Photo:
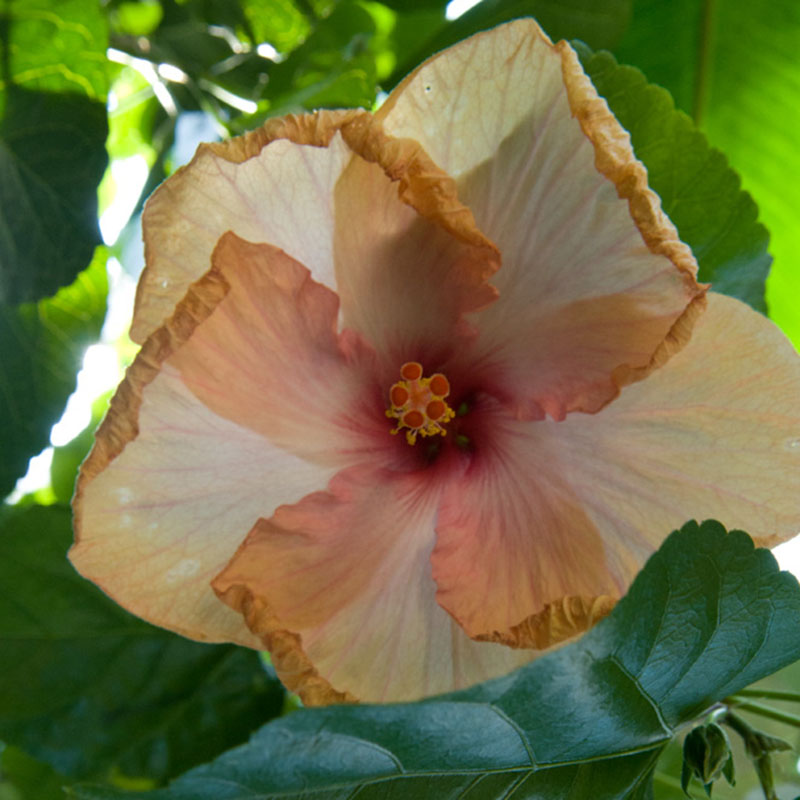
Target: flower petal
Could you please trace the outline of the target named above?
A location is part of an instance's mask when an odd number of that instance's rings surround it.
[[[185,383],[208,408],[227,419],[253,429],[287,451],[321,462],[343,466],[344,453],[368,447],[371,441],[383,442],[387,434],[381,385],[376,381],[374,359],[369,347],[354,334],[339,335],[336,330],[339,305],[336,293],[313,280],[305,267],[272,245],[247,243],[231,232],[224,234],[212,256],[213,268],[189,293],[202,293],[207,285],[224,286],[226,294],[168,362],[179,370]]]
[[[471,213],[457,201],[455,183],[432,163],[416,142],[389,140],[375,125],[363,141],[355,142],[348,129],[348,140],[357,151],[377,160],[375,164],[358,157],[349,164],[336,188],[335,250],[337,287],[342,303],[343,324],[364,334],[383,357],[396,370],[405,361],[423,358],[431,364],[444,360],[460,346],[458,330],[463,313],[487,306],[496,298],[496,291],[486,282],[499,266],[499,253],[475,226]]]
[[[772,546],[800,533],[800,360],[793,347],[774,324],[738,300],[711,293],[708,311],[700,317],[689,345],[660,370],[622,392],[619,398],[595,416],[573,415],[551,430],[560,445],[559,462],[589,515],[603,532],[612,552],[625,544],[639,553],[650,554],[668,532],[692,518],[716,518],[729,528],[744,528],[760,546]],[[631,571],[620,576],[631,579]]]
[[[238,641],[255,647],[260,642],[246,630],[241,618],[220,604],[210,587],[211,578],[225,565],[254,523],[282,503],[293,502],[326,483],[338,468],[350,462],[333,448],[348,441],[327,405],[318,406],[320,394],[330,405],[353,385],[334,330],[337,307],[334,293],[310,280],[304,267],[268,245],[248,245],[231,234],[222,239],[215,258],[221,264],[193,285],[169,322],[148,338],[117,392],[89,457],[82,468],[74,501],[76,544],[69,554],[76,568],[128,609],[154,623],[198,639]],[[262,437],[259,428],[278,437],[292,434],[295,451],[315,456],[312,463]],[[279,370],[282,363],[297,369],[288,376]],[[289,327],[280,337],[273,327],[282,323]],[[220,389],[223,381],[229,381],[227,396]],[[213,349],[233,345],[232,353]],[[226,419],[208,407],[216,405]],[[255,360],[241,363],[242,354]],[[327,379],[341,391],[327,387]]]
[[[499,416],[491,433],[491,447],[461,483],[445,492],[432,561],[439,592],[436,599],[475,637],[520,646],[536,646],[542,635],[539,615],[544,606],[576,594],[587,602],[601,594],[618,597],[669,533],[691,518],[716,518],[729,528],[742,527],[761,545],[771,546],[800,533],[800,359],[774,324],[736,300],[711,293],[708,312],[699,318],[690,344],[645,380],[625,388],[617,399],[595,415],[571,414],[563,421],[522,422]]]
[[[134,614],[189,637],[207,641],[231,641],[258,648],[261,642],[248,631],[241,618],[218,601],[209,584],[235,551],[254,521],[281,503],[295,500],[327,482],[333,470],[302,460],[274,446],[256,433],[214,415],[188,390],[174,370],[164,370],[147,386],[139,415],[129,414],[131,424],[139,426],[139,436],[125,443],[124,450],[104,468],[103,450],[113,444],[115,432],[109,425],[98,433],[98,445],[83,469],[74,501],[76,541],[69,556],[76,569]]]
[[[659,198],[648,188],[646,170],[634,157],[628,138],[584,74],[572,49],[563,41],[554,47],[533,20],[519,20],[468,40],[427,61],[399,86],[377,114],[392,135],[417,137],[435,161],[458,181],[459,196],[474,213],[479,228],[497,244],[503,255],[503,267],[493,279],[501,298],[478,316],[484,351],[496,358],[509,390],[515,392],[520,415],[545,411],[558,420],[572,410],[595,411],[615,396],[620,385],[636,380],[664,361],[662,343],[670,336],[669,350],[686,341],[691,325],[674,326],[690,303],[703,291],[695,282],[696,263],[661,210]]]
[[[251,242],[268,242],[307,266],[316,281],[332,288],[342,285],[344,324],[375,336],[385,330],[407,329],[410,321],[421,320],[420,305],[441,306],[431,318],[449,319],[442,307],[459,303],[465,308],[481,307],[496,296],[485,280],[497,268],[498,251],[476,228],[471,213],[457,200],[454,182],[432,163],[416,142],[388,138],[368,113],[328,112],[269,121],[263,128],[225,143],[201,146],[192,162],[165,182],[148,202],[143,219],[147,266],[139,286],[132,336],[139,342],[161,323],[191,284],[207,271],[213,246],[227,229]],[[378,306],[392,300],[381,312],[385,318],[367,320],[363,309]]]
[[[131,337],[140,343],[169,317],[190,286],[209,270],[211,254],[223,232],[231,229],[248,241],[271,243],[308,267],[316,280],[330,287],[334,285],[332,242],[333,212],[333,187],[353,153],[336,133],[348,121],[367,115],[360,111],[341,111],[269,120],[262,128],[223,143],[201,145],[192,161],[163,183],[148,200],[142,217],[147,265],[139,284]]]
[[[436,530],[436,545],[432,555],[433,576],[438,587],[437,601],[456,619],[471,637],[521,646],[545,648],[558,641],[551,638],[549,609],[569,598],[568,604],[589,614],[598,602],[606,612],[625,587],[613,577],[606,562],[604,541],[562,473],[553,467],[558,463],[557,440],[538,436],[542,424],[511,419],[500,409],[480,409],[475,412],[492,418],[484,437],[475,439],[475,457],[461,480],[451,482],[444,490]],[[571,634],[583,631],[591,623],[588,619]],[[518,634],[527,638],[515,638],[511,631],[522,624]]]
[[[359,700],[372,701],[408,700],[457,688],[507,672],[532,658],[532,653],[517,652],[496,645],[472,643],[436,603],[429,565],[437,492],[422,484],[419,476],[402,477],[366,466],[349,469],[334,477],[327,491],[311,494],[295,505],[279,507],[272,518],[260,520],[226,569],[213,583],[222,600],[244,614],[251,629],[262,637],[281,679],[308,704]]]

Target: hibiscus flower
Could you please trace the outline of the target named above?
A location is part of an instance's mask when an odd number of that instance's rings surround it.
[[[132,335],[144,345],[118,391],[79,479],[75,500],[75,567],[136,615],[190,637],[269,649],[279,676],[308,703],[405,700],[461,687],[505,673],[584,630],[607,612],[666,534],[690,517],[718,519],[771,546],[800,530],[800,360],[774,324],[736,300],[712,294],[696,282],[696,262],[664,214],[626,135],[587,79],[568,43],[553,45],[532,20],[520,20],[468,40],[428,60],[402,83],[374,116],[361,110],[279,118],[240,138],[207,146],[154,193],[143,216],[147,266],[140,283]]]

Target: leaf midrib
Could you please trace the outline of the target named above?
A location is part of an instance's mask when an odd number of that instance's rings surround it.
[[[716,0],[703,0],[700,21],[700,30],[698,40],[697,63],[697,70],[692,103],[692,116],[696,125],[701,128],[702,122],[702,117],[706,107],[708,90],[714,46],[713,33],[716,22]]]

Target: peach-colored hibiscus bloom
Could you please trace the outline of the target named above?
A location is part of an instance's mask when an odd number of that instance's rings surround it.
[[[156,192],[145,211],[146,270],[140,284],[133,334],[144,346],[119,390],[81,474],[75,501],[77,542],[70,555],[77,568],[135,614],[191,637],[270,649],[280,677],[308,702],[401,700],[449,690],[505,673],[603,616],[667,533],[693,515],[743,527],[769,545],[800,530],[800,363],[791,346],[771,323],[738,301],[709,294],[695,281],[695,260],[662,212],[625,134],[591,86],[566,42],[553,46],[532,21],[522,20],[472,38],[433,58],[406,79],[374,117],[364,111],[328,112],[269,121],[262,129],[222,144],[208,145]]]

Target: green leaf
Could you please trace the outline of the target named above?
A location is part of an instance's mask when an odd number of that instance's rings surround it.
[[[4,747],[0,742],[0,800],[62,800],[66,796],[63,789],[71,780],[57,773],[48,765],[36,760],[17,748],[13,747]]]
[[[25,473],[29,459],[49,444],[50,429],[62,414],[66,401],[76,385],[76,374],[80,367],[85,348],[98,339],[105,315],[107,284],[104,248],[99,248],[93,263],[72,285],[61,290],[53,298],[15,306],[0,306],[0,475],[0,497],[4,497],[12,490],[17,479]]]
[[[681,774],[681,785],[684,792],[688,795],[687,789],[692,776],[696,776],[704,786],[709,796],[711,785],[724,774],[730,784],[734,784],[733,758],[729,739],[724,730],[714,722],[694,727],[685,738],[683,748],[684,759]]]
[[[104,16],[95,0],[6,0],[0,15],[0,225],[0,302],[17,304],[37,300],[70,283],[88,263],[99,240],[96,191],[108,161],[104,147],[107,131],[105,104],[107,35]]]
[[[50,484],[56,502],[66,505],[71,502],[80,465],[89,453],[94,443],[94,434],[108,409],[112,392],[107,392],[97,398],[92,405],[90,423],[66,444],[54,448],[50,471]]]
[[[704,0],[675,0],[667,4],[658,0],[636,0],[630,28],[615,51],[620,60],[638,65],[650,79],[670,89],[680,107],[691,112],[714,146],[721,147],[742,177],[744,187],[753,194],[771,236],[771,251],[776,260],[768,285],[767,298],[772,318],[800,345],[800,308],[796,299],[800,294],[800,227],[797,223],[797,210],[800,205],[800,150],[797,146],[797,132],[800,127],[800,59],[800,5],[794,0],[727,0],[721,3]]]
[[[800,587],[791,575],[779,572],[770,552],[754,549],[750,538],[740,531],[727,534],[719,522],[691,523],[671,535],[650,560],[611,615],[579,641],[547,655],[503,679],[426,702],[391,706],[346,706],[298,712],[263,727],[249,743],[178,779],[169,788],[148,794],[129,795],[130,800],[254,800],[258,798],[431,798],[452,797],[620,800],[651,797],[651,774],[658,756],[675,731],[724,696],[800,657]],[[107,800],[119,796],[106,788],[81,787],[72,791],[83,800]]]
[[[139,36],[146,36],[150,34],[157,28],[163,17],[163,6],[156,0],[134,0],[116,3],[110,10],[109,17],[114,33],[122,35]]]
[[[163,780],[202,762],[243,741],[259,725],[281,712],[283,694],[279,684],[264,671],[257,653],[237,647],[198,644],[135,619],[75,572],[64,557],[71,540],[69,509],[57,506],[5,509],[0,514],[0,686],[0,737],[72,777],[100,777],[113,769],[123,775]]]
[[[605,0],[601,3],[594,0],[483,0],[454,21],[447,23],[442,15],[441,25],[430,32],[414,50],[401,54],[400,64],[386,85],[393,86],[427,57],[473,34],[519,17],[533,16],[553,40],[577,38],[596,48],[612,48],[619,42],[625,32],[630,18],[632,0]],[[390,3],[393,7],[417,10],[418,5],[400,1]]]
[[[681,238],[691,246],[700,266],[699,280],[713,283],[714,290],[742,299],[758,310],[765,311],[764,286],[770,263],[767,247],[769,239],[766,229],[757,221],[758,210],[750,195],[741,190],[739,178],[721,152],[710,147],[705,137],[686,114],[676,110],[668,91],[649,83],[639,69],[618,65],[609,52],[593,53],[579,43],[575,43],[585,70],[624,128],[630,132],[634,151],[647,167],[650,185],[661,197],[663,208],[679,230]]]
[[[241,4],[243,13],[250,25],[254,44],[267,43],[271,45],[280,53],[287,53],[299,45],[311,33],[311,26],[307,17],[293,0],[243,0]]]
[[[320,107],[371,107],[376,95],[375,58],[369,50],[370,42],[375,33],[375,24],[371,15],[357,3],[343,0],[323,23],[318,25],[304,42],[292,52],[284,62],[272,66],[269,72],[270,115]],[[255,122],[251,118],[240,123],[249,127]]]

